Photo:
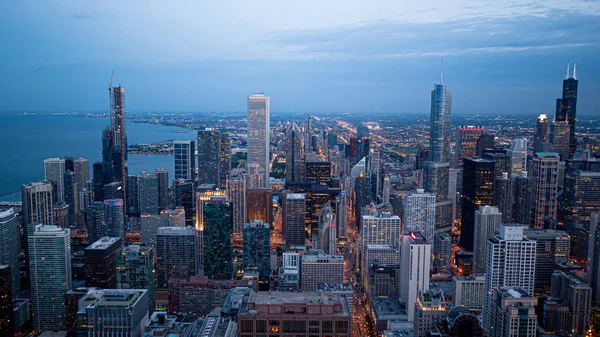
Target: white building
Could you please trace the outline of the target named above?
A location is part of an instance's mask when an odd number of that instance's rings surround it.
[[[513,140],[510,150],[508,151],[510,164],[509,171],[509,177],[518,177],[521,171],[527,171],[527,138],[518,138]]]
[[[304,292],[315,292],[319,283],[328,283],[339,284],[344,282],[344,256],[340,255],[330,255],[326,254],[321,250],[311,250],[303,255],[301,261],[301,290]]]
[[[426,293],[429,289],[431,259],[431,245],[427,243],[425,238],[421,233],[415,232],[410,232],[412,233],[403,235],[400,272],[400,280],[399,284],[400,294],[400,299],[406,303],[408,318],[409,321],[413,321],[415,314],[415,304],[418,293]]]
[[[473,276],[457,276],[453,277],[454,302],[454,306],[463,306],[472,311],[476,311],[480,312],[483,308],[485,295],[485,274],[476,274]]]
[[[534,302],[534,298],[525,291],[517,287],[505,287],[494,290],[494,300],[491,305],[490,318],[490,325],[487,331],[489,337],[536,337],[537,317],[535,313]]]
[[[45,180],[50,181],[56,183],[57,199],[59,201],[64,201],[64,183],[65,163],[65,159],[55,158],[44,159],[44,168]]]
[[[404,230],[411,232],[421,232],[429,244],[430,243],[433,247],[434,243],[435,211],[435,206],[436,198],[434,194],[426,193],[421,189],[417,189],[416,193],[412,193],[405,196],[404,201]]]
[[[485,273],[486,269],[486,258],[487,240],[493,237],[500,228],[500,224],[502,219],[502,214],[499,210],[498,207],[485,205],[486,206],[479,206],[479,209],[475,211],[474,232],[473,261],[473,273]]]
[[[384,212],[376,215],[366,215],[362,216],[362,227],[359,240],[360,246],[360,250],[362,253],[366,244],[388,244],[393,246],[399,248],[401,243],[402,229],[401,219],[399,217],[388,212]]]
[[[248,163],[258,164],[260,173],[264,178],[261,186],[255,186],[261,188],[269,188],[269,175],[270,153],[270,98],[262,94],[254,94],[248,98]]]

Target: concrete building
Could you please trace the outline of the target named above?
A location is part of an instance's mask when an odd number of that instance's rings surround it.
[[[255,220],[250,223],[245,224],[243,230],[243,262],[244,272],[254,270],[259,273],[259,281],[264,282],[268,281],[270,276],[270,225],[259,220]]]
[[[53,208],[55,196],[53,190],[52,184],[47,181],[38,181],[22,185],[21,193],[22,197],[22,215],[24,231],[26,242],[29,235],[32,235],[37,224],[52,225],[54,217],[53,212]]]
[[[414,337],[428,337],[431,329],[442,323],[446,317],[449,309],[448,305],[444,301],[444,292],[440,289],[431,289],[424,293],[419,293],[417,297],[414,322]]]
[[[219,160],[221,136],[220,130],[213,128],[205,128],[197,132],[198,139],[197,143],[198,147],[198,184],[215,184],[216,186],[220,186],[219,181]]]
[[[269,174],[270,152],[270,98],[262,94],[254,94],[248,98],[248,163],[258,164],[259,172],[264,178],[263,183],[258,188],[269,188]]]
[[[551,279],[553,272],[559,264],[564,264],[569,262],[570,244],[570,236],[565,232],[560,230],[542,229],[536,229],[530,228],[524,230],[524,234],[528,239],[536,242],[536,256],[535,279],[534,295],[539,296],[550,293]]]
[[[86,287],[95,287],[103,289],[113,289],[117,287],[117,257],[119,252],[123,246],[123,240],[119,237],[104,237],[85,248],[84,252],[85,256],[85,265]]]
[[[503,216],[497,207],[485,205],[487,206],[479,206],[479,209],[475,211],[474,245],[473,252],[474,273],[485,273],[486,269],[486,252],[488,239],[492,238],[500,228],[500,224]]]
[[[160,209],[159,204],[159,183],[158,178],[155,174],[143,171],[138,174],[138,205],[140,214],[159,214]]]
[[[434,194],[426,193],[421,189],[417,189],[416,193],[407,194],[404,198],[404,231],[421,232],[434,249],[435,213],[435,206],[436,198]]]
[[[484,306],[485,290],[485,274],[476,274],[473,276],[457,276],[453,277],[454,301],[454,306],[463,306],[472,311],[481,312]]]
[[[535,314],[534,298],[522,289],[515,287],[504,287],[494,290],[490,314],[490,326],[486,329],[489,337],[505,337],[509,336],[522,337],[536,337],[537,317]]]
[[[232,180],[228,179],[226,182],[226,197],[229,202],[231,202],[233,209],[233,234],[238,236],[242,234],[243,227],[246,222],[246,185],[245,181],[240,179],[236,180]]]
[[[572,223],[580,223],[586,225],[590,225],[590,218],[592,213],[600,212],[600,172],[592,172],[576,171],[567,175],[565,181],[563,200],[564,200],[564,221]]]
[[[438,271],[442,271],[450,269],[451,264],[452,252],[452,236],[447,232],[442,232],[435,235],[434,246],[434,265]]]
[[[282,211],[282,223],[285,241],[287,246],[294,247],[301,247],[305,246],[305,239],[306,215],[305,211],[306,207],[306,198],[305,194],[297,193],[285,193],[284,196]]]
[[[305,253],[301,259],[301,288],[303,292],[315,292],[319,283],[343,283],[344,279],[344,257],[341,255],[328,255],[319,250],[313,250]]]
[[[509,158],[509,177],[515,177],[519,175],[523,171],[527,171],[527,138],[516,138],[518,139],[513,139],[512,144],[508,152]]]
[[[122,248],[117,257],[117,288],[122,289],[146,289],[148,294],[148,304],[150,312],[155,311],[155,280],[154,271],[155,267],[154,260],[154,253],[153,248],[136,245],[131,245]]]
[[[160,215],[161,222],[163,227],[186,227],[186,215],[184,207],[178,207],[175,209],[169,209],[161,210]]]
[[[60,158],[48,158],[43,161],[44,167],[45,180],[56,184],[56,201],[64,201],[64,194],[65,196],[64,185],[65,160]]]
[[[162,227],[158,229],[156,236],[156,256],[157,260],[156,265],[157,288],[166,289],[169,279],[180,278],[186,279],[198,274],[198,244],[197,231],[192,227]]]
[[[387,212],[383,212],[376,215],[366,215],[362,216],[360,235],[358,242],[359,242],[359,253],[364,255],[366,244],[387,244],[399,249],[402,235],[402,224],[401,219],[397,216]]]
[[[592,288],[580,277],[574,273],[557,270],[552,273],[551,289],[550,296],[554,298],[559,298],[567,302],[569,307],[568,322],[567,326],[569,330],[574,332],[578,335],[585,335],[588,331],[590,324],[592,301]]]
[[[10,279],[11,289],[10,289],[12,296],[8,299],[12,302],[20,293],[20,272],[19,253],[20,249],[19,245],[20,241],[20,220],[13,207],[9,209],[4,211],[0,211],[0,265],[6,265],[10,267]]]
[[[195,150],[195,142],[191,140],[173,140],[174,160],[174,179],[182,179],[195,180],[195,169],[196,165]]]
[[[462,169],[463,165],[463,159],[471,158],[476,156],[476,151],[477,141],[485,131],[485,126],[457,126],[455,152],[455,159],[454,168]]]
[[[534,154],[532,165],[531,192],[533,226],[538,228],[543,226],[543,220],[546,216],[557,219],[558,195],[558,175],[559,155],[556,153],[543,152]]]
[[[431,246],[426,240],[422,234],[418,232],[412,232],[402,235],[403,240],[401,256],[400,283],[399,287],[400,291],[400,299],[407,304],[408,319],[414,321],[414,313],[417,294],[420,292],[424,293],[428,291],[429,287],[431,260]]]
[[[371,311],[370,314],[375,322],[375,330],[378,332],[388,329],[391,323],[396,322],[405,322],[408,320],[407,309],[405,303],[401,302],[396,298],[385,296],[373,296],[369,298]]]

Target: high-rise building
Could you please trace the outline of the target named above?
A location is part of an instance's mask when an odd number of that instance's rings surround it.
[[[481,205],[491,205],[493,201],[494,162],[480,158],[472,158],[470,159],[465,159],[463,168],[464,172],[464,177],[468,177],[468,179],[463,179],[462,200],[462,222],[460,238],[460,245],[467,250],[472,251],[474,240],[475,212]]]
[[[326,283],[341,284],[344,280],[344,257],[341,255],[332,255],[326,254],[321,250],[310,250],[303,255],[301,259],[301,290],[304,292],[316,292],[318,283]]]
[[[92,289],[79,300],[79,311],[77,315],[82,322],[82,327],[79,333],[89,336],[105,336],[109,335],[122,336],[140,337],[144,334],[146,326],[149,322],[148,290],[143,289]]]
[[[318,162],[306,162],[305,165],[306,182],[316,183],[317,184],[330,186],[332,182],[331,166],[331,162],[320,161]]]
[[[462,170],[463,159],[471,158],[476,156],[477,142],[485,130],[485,126],[458,126],[456,134],[455,157],[454,167]]]
[[[149,309],[151,313],[155,308],[155,297],[154,254],[154,250],[150,247],[135,245],[131,245],[122,248],[117,257],[117,288],[122,289],[146,289],[148,294]]]
[[[175,209],[162,210],[160,215],[161,221],[164,227],[186,227],[185,210],[183,207],[178,207]]]
[[[245,181],[240,179],[234,180],[227,179],[226,184],[226,197],[228,201],[232,204],[233,210],[233,234],[241,235],[243,227],[246,222],[246,185]]]
[[[415,306],[417,294],[427,292],[429,288],[431,257],[431,245],[427,243],[425,238],[420,232],[406,232],[402,237],[402,245],[400,277],[399,287],[400,291],[400,299],[406,303],[408,318],[409,321],[413,321],[415,316]]]
[[[412,193],[405,196],[404,203],[404,231],[417,232],[421,232],[429,244],[431,244],[433,250],[434,242],[435,216],[435,202],[436,198],[433,194],[423,192],[425,190],[417,189],[416,193]]]
[[[192,140],[173,140],[174,160],[174,179],[188,179],[195,180],[195,149],[195,142]]]
[[[184,278],[185,279],[198,274],[198,238],[196,229],[192,227],[161,227],[157,229],[156,240],[156,269],[157,287],[161,289],[166,289],[169,280],[176,278]]]
[[[44,168],[45,180],[56,184],[56,193],[55,197],[57,201],[64,201],[64,182],[65,164],[65,160],[60,158],[50,158],[44,160]]]
[[[20,295],[20,274],[19,253],[20,249],[19,245],[20,241],[20,220],[13,208],[4,211],[0,211],[0,265],[6,265],[10,266],[11,293],[12,297],[10,298],[11,304],[13,299]],[[12,314],[12,304],[10,310]]]
[[[228,133],[223,132],[221,135],[220,145],[219,160],[219,189],[226,189],[226,183],[229,178],[230,173],[231,169],[231,142]]]
[[[182,206],[185,212],[186,219],[186,223],[189,227],[193,225],[193,218],[195,202],[194,191],[194,184],[193,180],[175,179],[177,180],[173,180],[172,188],[173,192],[173,206],[177,208]]]
[[[157,252],[156,245],[156,236],[160,227],[165,227],[163,221],[159,215],[142,214],[140,218],[140,222],[142,239],[142,243],[153,248],[154,252]]]
[[[508,172],[510,177],[514,177],[518,176],[520,172],[527,170],[527,138],[516,138],[518,139],[513,139],[512,144],[508,152],[509,158],[509,168]]]
[[[272,205],[273,203],[272,194],[270,190],[265,188],[248,188],[246,191],[246,222],[250,222],[254,220],[261,220],[266,223],[272,223],[273,213]]]
[[[376,215],[364,215],[362,218],[362,227],[360,231],[360,236],[358,241],[359,245],[359,251],[361,258],[365,253],[366,245],[371,244],[387,244],[399,249],[401,245],[402,233],[402,224],[401,220],[398,216],[383,212]]]
[[[126,180],[127,189],[128,193],[125,200],[126,202],[126,213],[129,215],[134,215],[139,216],[139,180],[137,175],[129,175]]]
[[[514,196],[515,196],[513,185],[514,185],[514,179],[508,179],[508,172],[503,172],[501,178],[496,178],[494,182],[493,193],[493,200],[492,205],[497,206],[502,215],[502,223],[512,223],[513,213]],[[523,171],[519,172],[522,173]]]
[[[485,301],[483,313],[483,328],[488,329],[492,324],[490,315],[496,303],[494,295],[496,290],[505,287],[518,287],[523,289],[529,294],[533,294],[534,292],[536,242],[528,239],[523,234],[523,227],[519,225],[508,225],[504,224],[500,226],[500,233],[487,241],[486,262]]]
[[[463,306],[472,311],[481,312],[484,304],[485,284],[485,274],[476,274],[472,276],[454,276],[452,280],[453,284],[454,303],[454,307]]]
[[[158,203],[159,211],[165,209],[169,208],[169,183],[168,170],[163,168],[155,169],[154,174],[156,176],[158,187]]]
[[[328,254],[336,254],[337,242],[336,215],[332,208],[330,203],[327,203],[323,209],[322,208],[321,213],[319,216],[319,225],[317,234],[318,240],[314,240],[314,232],[313,235],[313,248],[322,250]]]
[[[544,152],[544,144],[549,142],[549,125],[547,116],[544,114],[539,114],[541,115],[537,118],[536,129],[533,142],[533,153],[540,152]]]
[[[68,206],[66,210],[68,214],[67,223],[70,227],[70,225],[74,224],[76,215],[80,211],[79,205],[79,201],[78,194],[82,187],[76,182],[75,177],[75,173],[72,171],[66,171],[63,178],[64,184],[64,203]]]
[[[117,87],[112,87],[112,83],[109,88],[110,100],[110,122],[111,146],[109,150],[111,154],[113,172],[112,179],[114,181],[120,181],[123,188],[126,188],[125,181],[127,176],[127,167],[128,147],[126,130],[125,125],[126,118],[125,95],[125,89],[120,85]],[[124,198],[126,198],[127,193],[126,189],[122,192],[124,193]]]
[[[390,204],[390,200],[391,186],[390,180],[388,176],[385,176],[383,180],[383,204],[387,205]]]
[[[115,181],[108,184],[105,184],[103,188],[103,200],[110,199],[122,199],[123,197],[123,190],[122,186],[120,182]]]
[[[347,238],[348,216],[348,198],[346,192],[342,190],[336,198],[336,218],[337,238]]]
[[[502,172],[508,172],[510,169],[510,161],[509,150],[503,147],[498,146],[492,149],[484,149],[482,158],[487,160],[494,161],[494,178],[502,177]]]
[[[532,165],[531,191],[533,227],[542,227],[543,220],[546,216],[557,219],[558,194],[558,173],[559,155],[555,153],[542,152],[534,154]]]
[[[299,128],[294,121],[292,123],[288,128],[286,134],[286,182],[301,182],[305,180],[304,163],[304,150],[302,142],[302,134]]]
[[[270,274],[270,225],[259,220],[255,220],[250,223],[245,224],[243,228],[243,261],[244,271],[257,271],[259,275],[259,281],[264,282],[269,280]]]
[[[563,271],[559,270],[555,270],[552,274],[551,287],[550,296],[554,298],[560,298],[567,302],[569,309],[567,328],[575,335],[582,336],[589,333],[589,329],[592,303],[592,288],[580,277],[576,273]]]
[[[589,230],[588,249],[588,263],[587,280],[593,291],[592,303],[596,309],[600,306],[600,235],[600,213],[592,213]]]
[[[85,158],[78,158],[73,160],[73,171],[75,174],[75,180],[78,185],[80,189],[85,187],[87,181],[90,180],[89,171],[89,160]]]
[[[199,184],[196,189],[196,198],[195,202],[196,206],[196,226],[195,226],[197,230],[202,230],[204,225],[204,213],[203,209],[204,205],[204,202],[210,200],[211,197],[216,196],[226,196],[225,190],[221,190],[217,188],[216,184]],[[234,201],[228,199],[232,204],[234,208],[234,213],[236,205]],[[242,224],[246,222],[245,217]],[[245,199],[245,193],[244,196]]]
[[[495,137],[493,134],[487,133],[483,133],[478,139],[476,145],[476,156],[481,157],[483,156],[483,150],[486,149],[490,148],[488,149],[494,148],[495,144]]]
[[[261,169],[260,165],[257,163],[247,163],[247,172],[243,175],[247,183],[247,188],[257,189],[264,185],[265,176]]]
[[[104,237],[85,248],[84,252],[85,256],[85,274],[87,287],[95,287],[103,289],[113,288],[117,288],[117,278],[116,274],[117,268],[117,256],[123,245],[123,240],[119,237]]]
[[[0,337],[8,337],[13,336],[13,298],[15,297],[12,292],[13,286],[12,274],[10,265],[5,265],[0,263]]]
[[[232,219],[233,208],[230,202],[226,201],[225,197],[219,197],[213,196],[209,200],[204,202],[203,210],[204,216],[204,226],[201,232],[202,242],[202,259],[204,267],[204,275],[214,279],[231,279],[233,274],[233,249],[231,240],[231,236],[233,229],[233,217]]]
[[[473,257],[473,265],[474,263],[473,272],[476,273],[485,273],[486,269],[486,257],[487,243],[488,239],[494,237],[496,232],[500,229],[500,225],[503,215],[497,207],[485,205],[486,206],[479,206],[479,209],[475,211],[474,232]]]
[[[104,201],[104,220],[106,228],[106,233],[103,233],[103,236],[117,237],[125,239],[125,220],[123,212],[124,204],[122,199],[110,199]]]
[[[433,288],[425,292],[417,294],[415,309],[414,326],[414,337],[425,337],[429,335],[429,332],[432,328],[441,324],[445,321],[449,309],[448,304],[445,300],[443,290],[438,288]]]
[[[33,328],[35,332],[40,333],[46,330],[65,330],[65,294],[72,289],[71,278],[71,264],[70,231],[56,226],[42,225],[37,225],[29,238],[29,251],[32,312]]]
[[[105,236],[108,236],[108,231],[107,226],[105,220],[105,208],[104,203],[99,201],[91,204],[88,208],[86,214],[87,219],[86,219],[88,242],[92,243],[96,241]]]
[[[568,121],[556,121],[556,120],[552,122],[550,137],[550,141],[552,145],[552,151],[558,153],[562,161],[564,161],[570,158],[569,154],[570,140],[570,126]]]
[[[562,230],[542,229],[531,229],[524,229],[524,234],[528,239],[536,242],[536,258],[534,295],[538,296],[550,294],[551,278],[552,274],[558,264],[568,264],[570,249],[570,238],[568,234]]]
[[[53,188],[51,182],[39,181],[22,185],[21,193],[22,195],[23,225],[26,238],[33,233],[36,224],[52,225],[54,217],[53,212]]]
[[[600,212],[600,172],[592,172],[576,171],[566,175],[564,193],[563,197],[564,203],[563,209],[564,215],[564,221],[571,223],[581,223],[587,226],[590,222],[590,218],[592,213]]]
[[[562,98],[557,99],[556,108],[555,121],[568,122],[570,138],[569,145],[569,158],[573,155],[576,149],[577,145],[575,134],[576,111],[578,84],[576,73],[576,65],[574,66],[573,75],[571,78],[569,71],[570,65],[568,65],[565,80],[563,81],[562,94]]]
[[[530,179],[527,175],[527,171],[522,171],[519,176],[512,179],[513,198],[512,213],[512,223],[515,223],[523,225],[529,225],[531,222],[531,215],[532,209],[531,202]]]
[[[537,334],[537,317],[535,312],[533,296],[518,287],[503,287],[498,289],[494,289],[492,301],[490,305],[490,324],[487,328],[488,336],[493,337],[520,336],[525,337],[535,337]]]
[[[439,271],[445,270],[449,270],[451,266],[452,250],[452,242],[453,244],[452,236],[447,232],[442,232],[435,235],[434,240],[434,256],[435,266]]]
[[[254,94],[248,98],[248,163],[255,163],[259,165],[260,174],[264,177],[263,184],[257,187],[265,188],[269,188],[269,174],[270,152],[270,98],[262,94]]]
[[[140,214],[159,214],[160,209],[159,200],[159,190],[158,177],[156,176],[158,175],[143,171],[138,174],[138,205]]]
[[[297,193],[285,193],[283,198],[282,217],[282,224],[286,245],[293,247],[298,247],[305,246],[305,240],[306,236],[305,232],[306,220],[306,215],[305,211],[306,207],[306,198],[305,194]]]
[[[215,184],[219,187],[219,172],[220,152],[221,134],[219,130],[214,128],[205,128],[198,131],[198,184]]]

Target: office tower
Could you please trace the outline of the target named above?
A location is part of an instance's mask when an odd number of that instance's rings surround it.
[[[260,165],[257,163],[247,163],[247,171],[244,175],[244,179],[246,180],[247,184],[247,188],[261,188],[264,184],[264,180],[265,176],[261,171]]]
[[[431,329],[443,323],[446,319],[448,312],[447,307],[449,303],[445,302],[443,289],[435,288],[429,290],[426,292],[417,294],[416,303],[414,323],[414,336],[419,337],[424,337],[428,336]]]
[[[479,206],[492,204],[493,200],[494,166],[494,162],[480,158],[464,159],[464,176],[469,178],[463,180],[462,199],[462,224],[460,238],[460,245],[466,250],[472,251],[473,247],[475,219],[475,212]]]
[[[125,89],[120,85],[117,87],[112,87],[112,82],[109,88],[110,100],[110,128],[112,144],[111,152],[112,154],[113,180],[120,181],[122,186],[125,187],[125,180],[127,176],[127,163],[128,151],[127,138],[125,124],[126,117],[125,106]],[[125,189],[124,190],[125,198],[127,194]]]
[[[100,289],[96,290],[91,290],[79,300],[80,305],[78,315],[79,319],[83,321],[82,327],[80,333],[89,336],[122,336],[141,337],[145,331],[146,326],[149,320],[148,290],[143,289]]]
[[[538,296],[550,294],[551,277],[553,272],[558,264],[567,264],[569,259],[570,247],[570,238],[568,234],[562,230],[542,229],[524,229],[524,234],[528,239],[536,242],[536,255],[535,278],[534,295]]]
[[[156,236],[158,232],[158,228],[165,227],[162,218],[158,215],[142,214],[140,218],[140,222],[142,239],[142,244],[152,247],[154,252],[156,252]]]
[[[440,84],[435,84],[431,96],[430,140],[428,161],[425,163],[424,170],[425,174],[424,185],[425,192],[436,194],[436,231],[450,231],[452,227],[452,203],[448,200],[448,174],[450,158],[451,128],[451,115],[452,97],[451,92],[447,90],[442,77],[440,77]]]
[[[158,187],[157,186],[158,196],[158,204],[159,210],[161,210],[169,208],[169,185],[168,170],[163,168],[159,168],[154,171],[154,175],[156,176]]]
[[[542,152],[534,154],[532,165],[531,192],[532,209],[533,227],[542,227],[543,218],[547,216],[556,219],[557,217],[558,195],[558,171],[559,155],[555,153]]]
[[[449,184],[448,197],[451,202],[452,212],[452,223],[456,220],[457,201],[458,195],[459,183],[460,181],[460,187],[462,191],[462,176],[460,170],[456,169],[449,169]]]
[[[6,265],[10,266],[11,276],[10,278],[12,287],[11,292],[13,296],[10,298],[11,302],[15,298],[20,295],[20,266],[19,262],[20,240],[20,222],[19,218],[15,212],[13,207],[4,211],[0,211],[0,265]],[[12,311],[12,303],[11,305],[11,313]]]
[[[429,147],[422,144],[418,144],[416,150],[415,156],[416,158],[415,169],[420,170],[418,169],[423,169],[425,165],[424,163],[428,160],[429,154]]]
[[[524,290],[517,287],[503,287],[498,289],[494,289],[492,302],[490,306],[490,324],[487,330],[488,336],[493,337],[517,336],[528,337],[533,337],[537,336],[537,317],[535,313],[534,302],[534,297]]]
[[[188,179],[195,180],[195,142],[191,140],[173,140],[174,160],[174,179]]]
[[[186,219],[185,211],[183,207],[179,207],[175,209],[162,210],[160,215],[161,221],[164,227],[186,227]]]
[[[257,187],[264,188],[269,188],[269,182],[270,145],[270,98],[262,94],[254,94],[248,98],[248,163],[255,163],[259,165],[259,172],[264,178],[263,183]]]
[[[210,200],[211,197],[216,196],[225,196],[227,191],[218,189],[216,184],[199,184],[195,190],[196,192],[196,198],[195,202],[196,206],[196,230],[202,230],[204,222],[204,211],[203,213],[204,202]],[[231,200],[227,200],[232,202],[235,212],[235,203]],[[246,222],[245,217],[242,224]]]
[[[418,232],[422,233],[428,243],[434,246],[435,213],[435,204],[436,196],[430,193],[426,193],[421,189],[417,189],[416,193],[412,193],[405,196],[404,203],[404,231]]]
[[[389,176],[386,175],[384,178],[383,183],[383,204],[387,205],[390,204],[391,185],[390,181]]]
[[[473,276],[454,276],[452,279],[453,285],[454,303],[454,307],[463,306],[472,311],[481,312],[484,304],[485,282],[485,274],[477,274]]]
[[[257,271],[259,275],[259,281],[264,282],[268,282],[270,275],[270,225],[259,220],[255,220],[243,226],[243,263],[244,271]]]
[[[129,175],[126,180],[127,189],[128,193],[126,197],[126,211],[127,215],[132,215],[139,216],[139,180],[137,175]]]
[[[492,149],[488,148],[483,150],[483,154],[482,158],[487,160],[494,161],[494,177],[497,178],[502,176],[502,172],[508,172],[510,169],[510,161],[509,150],[505,148],[501,147],[496,147]]]
[[[123,245],[123,240],[119,237],[104,237],[85,248],[84,252],[85,256],[86,287],[109,288],[116,288],[117,284],[116,272],[117,266],[117,256]]]
[[[237,317],[239,336],[257,337],[265,335],[267,331],[281,331],[275,335],[306,335],[348,337],[352,336],[352,315],[348,307],[346,295],[331,294],[325,301],[319,293],[259,292],[246,295],[243,300],[244,306],[240,310]]]
[[[527,175],[527,171],[522,171],[519,176],[512,179],[513,196],[512,215],[512,223],[527,225],[531,224],[531,213],[532,209],[531,202],[530,179]]]
[[[573,335],[582,336],[588,333],[591,315],[592,299],[592,288],[579,276],[575,273],[555,270],[552,274],[550,297],[559,298],[567,302],[569,309],[567,326],[569,331],[572,331]]]
[[[79,206],[79,201],[78,194],[82,187],[76,182],[75,175],[74,171],[66,171],[63,178],[64,184],[64,201],[68,208],[67,207],[68,217],[67,222],[69,226],[74,224],[76,216],[80,209]]]
[[[186,219],[186,224],[192,227],[193,223],[193,219],[195,202],[194,191],[194,182],[191,180],[187,180],[177,179],[173,181],[172,190],[173,188],[173,207],[183,207],[185,211]]]
[[[104,201],[104,220],[106,228],[106,233],[103,233],[103,236],[108,236],[112,237],[125,238],[125,218],[123,212],[123,199],[111,199]]]
[[[473,262],[474,266],[473,271],[475,273],[485,273],[486,269],[486,252],[488,239],[492,238],[500,228],[503,216],[498,207],[489,206],[485,205],[486,206],[481,206],[475,211],[473,253]]]
[[[570,140],[570,127],[569,122],[565,121],[558,121],[554,120],[552,124],[550,136],[550,141],[552,145],[552,151],[558,153],[562,161],[568,160],[570,158],[569,154]]]
[[[21,190],[22,198],[23,225],[26,238],[33,233],[36,224],[52,225],[54,216],[53,213],[53,188],[51,182],[42,181],[37,182],[33,182],[23,185]]]
[[[56,184],[56,193],[55,197],[57,201],[64,201],[64,183],[65,163],[65,159],[55,158],[44,159],[44,168],[45,180]]]
[[[282,224],[285,241],[287,246],[292,247],[300,247],[305,246],[305,237],[306,215],[305,211],[306,207],[306,198],[305,194],[297,193],[288,193],[286,192],[283,197],[282,214]]]
[[[375,215],[364,215],[362,218],[362,227],[360,231],[359,244],[359,252],[364,255],[364,250],[367,244],[388,244],[396,248],[400,247],[402,236],[402,226],[401,219],[397,216],[386,212]]]
[[[135,245],[131,245],[122,248],[117,256],[117,288],[122,289],[146,289],[148,294],[148,299],[150,312],[154,311],[155,307],[155,301],[154,250],[150,247]]]
[[[318,283],[326,283],[341,284],[344,280],[344,257],[341,255],[332,255],[326,254],[321,250],[310,250],[301,257],[301,290],[304,292],[316,292]]]
[[[512,144],[508,152],[509,158],[509,168],[508,172],[510,177],[516,177],[522,171],[527,171],[527,138],[516,138],[518,139],[513,139]]]
[[[514,179],[508,179],[508,172],[503,172],[501,177],[495,179],[493,187],[493,200],[492,205],[497,206],[499,210],[502,214],[502,223],[512,223],[513,213],[514,195],[515,197],[514,188]],[[519,176],[520,175],[523,171],[519,172]]]
[[[75,180],[79,187],[81,188],[85,187],[86,181],[90,180],[89,171],[89,160],[85,158],[78,158],[73,160],[73,171],[75,174]]]
[[[198,131],[198,184],[217,184],[219,187],[219,160],[220,152],[221,134],[218,129],[210,128],[205,128]]]
[[[233,180],[227,179],[226,184],[226,197],[228,201],[232,204],[233,210],[233,233],[237,235],[242,234],[243,227],[246,222],[246,184],[244,180],[239,179]]]
[[[495,147],[495,137],[493,134],[487,133],[483,133],[478,139],[476,143],[476,151],[475,156],[479,157],[483,156],[483,150],[488,148],[490,149]]]
[[[533,141],[533,153],[540,152],[544,152],[544,144],[549,142],[549,128],[548,119],[545,114],[541,114],[537,119],[536,130]]]
[[[336,198],[336,218],[337,224],[336,222],[337,234],[338,238],[347,238],[348,234],[347,232],[348,222],[348,198],[345,191],[342,190]]]
[[[221,135],[220,145],[219,160],[219,189],[226,189],[226,182],[229,178],[230,173],[231,169],[231,141],[227,133],[223,132]]]
[[[103,202],[94,202],[88,207],[86,216],[87,218],[86,225],[87,223],[87,230],[88,242],[92,243],[98,240],[103,237],[108,235],[107,226],[105,222],[105,207]]]
[[[429,289],[431,257],[431,245],[427,243],[425,238],[420,232],[410,232],[402,235],[402,244],[400,278],[399,289],[400,287],[400,299],[406,303],[409,322],[414,320],[416,297],[418,293],[426,293]]]
[[[104,201],[104,185],[109,184],[112,180],[112,169],[110,163],[102,162],[97,162],[93,164],[93,183],[94,201]]]
[[[500,228],[500,233],[487,241],[486,262],[485,301],[483,313],[483,328],[488,329],[491,325],[490,318],[492,307],[496,305],[494,299],[494,294],[496,290],[505,287],[518,287],[524,289],[529,295],[534,293],[536,242],[529,239],[523,235],[523,227],[519,225],[507,225],[503,224]]]
[[[295,122],[293,122],[288,128],[286,134],[286,183],[293,182],[301,182],[305,180],[304,163],[304,151],[302,141],[302,134]]]
[[[568,64],[565,80],[563,81],[562,94],[562,98],[557,99],[555,121],[564,122],[568,122],[570,139],[569,144],[569,158],[573,155],[577,147],[577,143],[575,135],[576,113],[578,82],[576,74],[576,65],[574,66],[573,75],[571,78],[569,75],[569,66]]]
[[[284,252],[282,255],[282,266],[279,270],[278,277],[277,290],[284,291],[295,291],[300,289],[300,257],[299,253],[293,252]]]
[[[593,291],[592,303],[596,309],[600,306],[600,235],[600,213],[592,213],[589,230],[588,249],[588,261],[587,280]]]
[[[304,133],[305,138],[304,143],[305,149],[305,153],[311,152],[313,151],[312,142],[312,118],[308,113],[305,128],[305,135]]]
[[[454,164],[454,168],[462,169],[463,159],[471,158],[476,156],[477,144],[478,139],[484,134],[485,128],[484,126],[458,126],[456,134],[455,157],[456,162]]]
[[[231,239],[233,223],[232,215],[233,211],[231,203],[225,200],[225,197],[211,197],[209,201],[204,201],[204,227],[201,233],[202,237],[202,250],[204,270],[204,275],[213,279],[231,279],[233,274],[233,249]]]
[[[156,238],[156,269],[157,287],[161,289],[166,289],[169,279],[180,278],[185,279],[198,274],[198,242],[197,231],[192,227],[161,227],[157,229]]]
[[[53,220],[53,224],[58,226],[62,228],[69,228],[69,205],[67,204],[63,201],[60,201],[53,205],[53,212],[54,216]]]
[[[246,222],[250,222],[254,220],[261,220],[266,223],[272,223],[273,212],[272,207],[273,201],[272,197],[272,193],[267,189],[263,188],[248,188],[246,191]]]
[[[140,214],[159,214],[160,209],[159,200],[159,183],[157,175],[149,172],[142,171],[138,175],[138,205]]]
[[[79,207],[80,211],[86,210],[93,202],[94,201],[93,194],[93,190],[87,188],[83,188],[79,193]]]
[[[12,336],[13,326],[13,298],[15,297],[12,292],[13,286],[12,274],[10,265],[4,265],[0,263],[0,336],[5,337]]]
[[[122,199],[123,197],[123,189],[120,182],[115,181],[108,184],[105,184],[103,188],[103,200],[110,199]]]
[[[35,332],[39,333],[46,330],[63,330],[65,326],[65,295],[71,288],[71,262],[70,233],[69,229],[63,229],[56,226],[42,225],[37,225],[29,238],[29,249],[31,293],[33,328]]]
[[[306,177],[305,181],[322,185],[331,185],[332,180],[331,167],[331,162],[319,161],[321,162],[306,162],[305,167],[305,173]]]
[[[452,236],[446,232],[435,234],[434,239],[434,248],[433,255],[436,267],[438,271],[449,270],[451,265],[452,249]]]
[[[600,212],[600,172],[590,172],[576,171],[567,175],[565,183],[563,198],[564,202],[563,211],[565,214],[565,221],[571,223],[581,223],[589,226],[591,214],[596,212]]]
[[[313,241],[313,248],[321,249],[328,254],[336,254],[337,241],[336,218],[335,212],[333,210],[330,203],[327,203],[321,211],[319,218],[318,238],[318,242]]]

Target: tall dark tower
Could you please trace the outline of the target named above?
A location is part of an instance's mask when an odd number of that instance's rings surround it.
[[[578,85],[578,81],[576,75],[576,63],[574,66],[572,77],[570,75],[570,64],[568,64],[565,79],[563,82],[562,98],[557,99],[555,121],[560,122],[568,122],[568,126],[570,131],[569,148],[569,156],[571,157],[574,153],[577,146],[577,142],[575,136],[576,110]]]
[[[104,131],[103,136],[103,161],[112,165],[112,181],[116,181],[120,182],[123,189],[123,198],[126,199],[127,191],[126,192],[127,164],[127,154],[128,150],[125,123],[126,116],[125,99],[125,89],[121,85],[115,86],[112,85],[112,73],[109,86],[110,116],[110,122],[109,129]]]

